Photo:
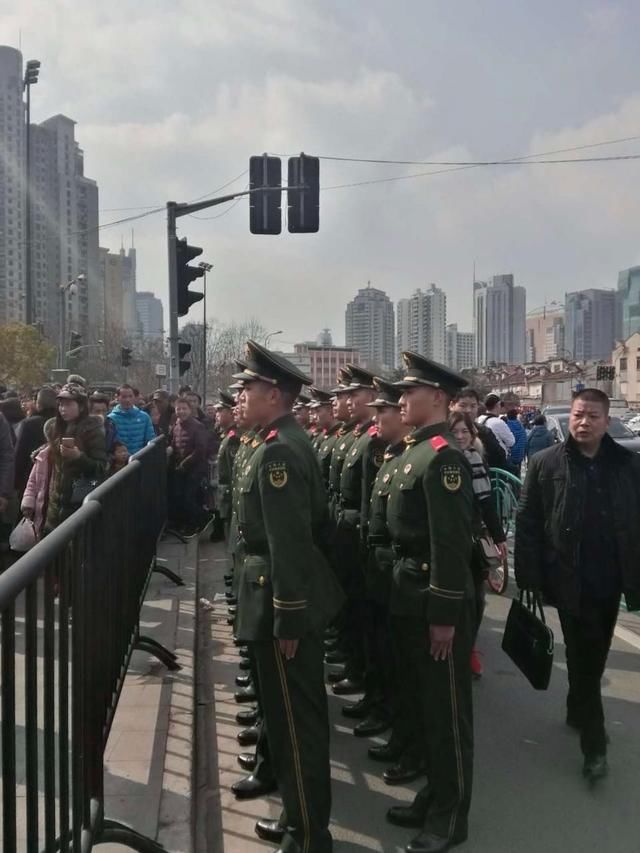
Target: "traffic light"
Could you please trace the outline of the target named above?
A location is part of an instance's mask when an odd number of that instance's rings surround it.
[[[70,343],[69,347],[70,351],[74,350],[82,345],[82,335],[76,332],[71,332],[70,337]]]
[[[250,179],[249,186],[250,190],[259,190],[250,194],[250,231],[254,234],[280,234],[282,217],[281,208],[281,158],[265,155],[259,156],[251,156],[250,161]]]
[[[191,344],[179,342],[178,346],[179,356],[179,376],[182,376],[185,372],[191,368],[191,360],[185,360],[185,357],[191,352],[192,348]]]
[[[127,347],[122,346],[121,349],[121,365],[124,367],[129,367],[132,362],[132,349]]]
[[[193,304],[203,299],[205,294],[190,291],[189,287],[192,282],[205,275],[205,269],[189,266],[189,262],[201,254],[202,248],[188,245],[186,238],[176,240],[177,294],[178,316],[185,316]]]
[[[290,233],[316,233],[319,229],[319,158],[302,154],[298,157],[290,158],[288,162],[288,187],[304,187],[304,189],[288,189],[288,229]]]

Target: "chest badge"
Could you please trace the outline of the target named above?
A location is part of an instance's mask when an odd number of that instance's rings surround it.
[[[380,449],[374,452],[373,461],[376,468],[380,468],[384,462],[385,456],[384,451]]]
[[[456,492],[461,488],[462,482],[461,470],[459,466],[455,465],[442,466],[441,473],[441,480],[445,489],[450,492]]]
[[[409,474],[411,472],[412,468],[412,467],[411,463],[408,463],[403,469],[405,474]]]

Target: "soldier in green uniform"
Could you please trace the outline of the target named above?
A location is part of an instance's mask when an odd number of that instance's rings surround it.
[[[407,376],[397,385],[404,390],[400,401],[403,420],[415,429],[406,441],[407,447],[397,461],[398,472],[392,477],[387,505],[387,523],[396,559],[393,570],[392,610],[402,615],[414,686],[413,701],[423,719],[428,785],[419,792],[411,807],[393,806],[386,815],[392,823],[423,829],[406,847],[407,853],[440,853],[467,839],[473,764],[472,688],[469,661],[473,636],[474,586],[470,567],[474,505],[470,468],[447,428],[448,405],[453,394],[467,383],[462,377],[443,366],[410,351],[403,354]]]
[[[315,431],[312,427],[309,404],[311,403],[311,398],[304,394],[300,394],[293,406],[293,412],[296,420],[311,439],[315,436]]]
[[[315,423],[315,436],[312,443],[315,451],[320,457],[320,450],[327,441],[335,437],[340,425],[336,421],[333,415],[332,393],[313,386],[311,390],[312,400],[309,407]],[[325,482],[328,488],[328,465],[330,461],[330,451],[326,447],[324,455],[328,460],[326,468]],[[332,448],[334,441],[330,441],[328,448]]]
[[[247,367],[236,377],[245,383],[241,396],[242,409],[249,423],[263,424],[255,439],[257,447],[240,474],[238,517],[244,552],[241,584],[238,591],[237,636],[249,645],[255,657],[260,682],[263,710],[274,768],[284,807],[280,822],[259,821],[255,829],[262,838],[277,839],[282,833],[281,850],[290,853],[328,853],[333,847],[328,827],[331,807],[328,708],[323,676],[323,632],[341,604],[340,588],[322,551],[328,518],[325,492],[317,460],[307,436],[290,411],[302,385],[312,382],[285,359],[250,340]]]
[[[241,434],[236,425],[234,412],[235,402],[232,394],[219,390],[218,400],[214,406],[216,413],[216,420],[222,439],[218,452],[218,511],[224,527],[225,539],[228,544],[232,505],[232,494],[233,462],[239,446]]]
[[[365,695],[361,700],[343,707],[343,714],[354,719],[363,719],[379,697],[373,665],[374,661],[368,653],[367,640],[371,632],[370,615],[365,603],[366,528],[371,492],[375,475],[383,460],[384,443],[378,436],[368,404],[376,397],[372,373],[354,365],[349,365],[351,374],[348,401],[349,412],[356,425],[353,431],[354,440],[348,452],[341,471],[337,536],[348,570],[346,578],[347,609],[346,624],[347,634],[348,670],[346,678],[333,687],[337,695],[356,692],[366,672]],[[377,733],[384,730],[378,721]],[[355,734],[362,734],[356,727]]]

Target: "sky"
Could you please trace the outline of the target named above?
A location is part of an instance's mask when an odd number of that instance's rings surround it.
[[[0,0],[0,40],[42,61],[40,80],[31,97],[35,122],[61,112],[77,121],[77,138],[85,152],[85,173],[99,182],[102,225],[174,201],[246,189],[249,156],[263,152],[396,160],[460,161],[514,158],[640,135],[640,78],[637,57],[640,5],[633,1],[531,0],[268,0],[82,0]],[[208,315],[222,322],[257,318],[268,331],[281,330],[281,347],[315,338],[323,326],[332,329],[335,343],[343,343],[345,304],[369,281],[396,300],[434,282],[446,291],[448,322],[471,329],[473,269],[479,279],[510,271],[526,289],[529,310],[586,287],[616,287],[618,270],[640,263],[640,160],[578,164],[480,167],[414,177],[437,167],[325,161],[321,161],[320,233],[307,235],[251,236],[247,200],[179,219],[179,234],[205,250],[201,258],[215,265],[208,281]],[[163,211],[134,222],[101,229],[100,244],[114,250],[130,245],[132,227],[138,252],[138,287],[167,299],[166,228]],[[640,139],[557,156],[569,157],[640,154]],[[384,178],[404,179],[360,186],[341,186]],[[189,319],[201,318],[200,302]]]

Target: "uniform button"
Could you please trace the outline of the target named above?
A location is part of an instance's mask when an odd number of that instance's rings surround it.
[[[426,572],[429,571],[429,567],[428,563],[424,562],[421,566],[422,571]]]
[[[260,586],[264,586],[265,584],[265,580],[264,576],[259,576],[258,581],[258,582]]]

